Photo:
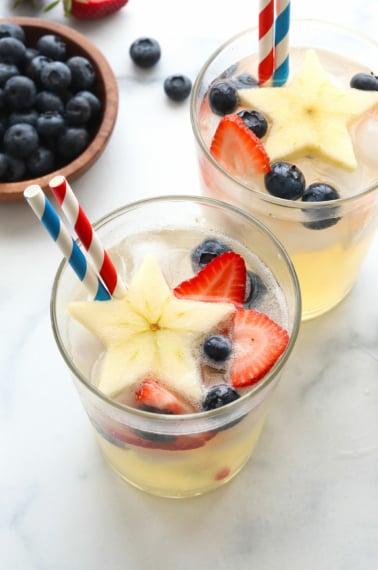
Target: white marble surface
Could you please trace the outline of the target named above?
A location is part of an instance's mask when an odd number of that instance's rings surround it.
[[[372,570],[378,567],[378,238],[374,243],[355,287],[345,302],[327,315],[302,326],[298,342],[275,397],[271,414],[252,461],[230,485],[201,498],[183,501],[163,500],[145,495],[120,482],[105,465],[95,445],[91,429],[53,340],[49,320],[49,298],[52,281],[60,256],[25,204],[0,204],[0,323],[1,337],[0,360],[0,567],[5,570],[132,570],[195,569],[242,570],[251,568],[271,570]],[[225,4],[210,0],[131,0],[125,9],[106,20],[90,23],[68,22],[95,42],[109,59],[119,81],[120,107],[115,133],[99,162],[74,185],[80,199],[92,220],[128,201],[157,194],[199,193],[188,104],[174,105],[167,100],[162,89],[163,78],[170,73],[183,72],[194,78],[204,58],[224,39],[255,22],[258,0],[235,0]],[[293,0],[292,16],[329,18],[375,35],[378,28],[377,0],[340,2]],[[149,74],[136,73],[128,57],[129,44],[139,35],[152,35],[162,43],[162,62]],[[60,5],[44,17],[64,21]],[[9,0],[2,1],[2,16],[12,16]],[[26,8],[18,15],[31,15]]]

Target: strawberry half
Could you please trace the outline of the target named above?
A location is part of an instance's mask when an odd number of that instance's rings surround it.
[[[79,19],[88,20],[102,18],[111,14],[117,11],[127,4],[128,0],[63,0],[64,10],[66,16],[73,16]],[[51,7],[53,7],[58,2],[52,2]]]
[[[107,428],[96,426],[97,430],[106,440],[120,448],[126,448],[131,445],[148,449],[157,449],[165,451],[183,451],[197,449],[204,446],[207,442],[216,436],[217,432],[203,432],[191,435],[165,436],[158,435],[154,440],[154,435],[147,432],[139,432],[123,426],[123,429]]]
[[[289,336],[286,330],[281,327],[264,314],[252,310],[238,309],[234,315],[233,334],[233,345],[234,357],[231,364],[230,375],[231,382],[234,387],[244,387],[255,383],[263,377],[271,368],[279,357],[285,350],[289,340]]]
[[[246,279],[246,269],[244,259],[238,254],[231,251],[227,251],[216,257],[193,277],[183,282],[174,289],[174,294],[178,297],[183,297],[194,300],[218,302],[231,302],[237,305],[242,305],[245,297]]]
[[[153,380],[147,379],[140,386],[136,392],[136,399],[145,406],[161,413],[172,414],[182,414],[193,413],[195,410],[193,406],[181,400],[159,383]]]
[[[213,156],[229,173],[246,178],[261,173],[266,173],[270,171],[270,159],[261,141],[247,126],[242,119],[236,114],[230,114],[223,117],[219,123],[211,144],[210,151]]]

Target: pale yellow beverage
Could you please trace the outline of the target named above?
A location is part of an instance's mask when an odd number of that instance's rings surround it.
[[[199,435],[197,443],[193,436],[193,449],[188,441],[188,449],[176,450],[172,447],[166,450],[152,447],[141,447],[140,442],[134,445],[114,438],[108,434],[104,437],[97,433],[98,443],[106,459],[119,476],[130,483],[138,482],[137,486],[143,490],[152,494],[174,497],[188,497],[201,494],[225,484],[239,472],[252,454],[261,432],[264,421],[265,406],[262,406],[257,418],[245,420],[245,425],[235,426],[230,429],[218,433],[213,441],[211,435]]]
[[[238,77],[247,73],[257,78],[257,56],[252,54],[257,45],[257,31],[249,30],[232,39],[220,48],[205,64],[197,79],[192,95],[191,107],[192,123],[196,139],[203,194],[237,205],[253,214],[266,224],[284,245],[293,261],[299,279],[302,296],[302,318],[307,319],[318,316],[338,304],[352,288],[378,226],[378,92],[350,88],[350,79],[358,73],[371,74],[378,62],[378,45],[372,41],[331,24],[313,21],[292,22],[290,37],[290,76],[283,87],[264,86],[248,88],[238,85]],[[304,176],[306,190],[310,185],[324,183],[337,190],[337,198],[328,201],[312,202],[295,197],[291,199],[270,193],[266,184],[266,172],[249,172],[241,161],[239,171],[237,157],[231,160],[232,168],[228,168],[229,159],[219,160],[212,150],[218,127],[224,116],[213,111],[208,101],[211,89],[218,81],[236,85],[238,102],[231,114],[252,109],[263,114],[268,124],[267,132],[260,139],[271,165],[277,162],[294,164]]]
[[[260,435],[274,391],[295,342],[300,323],[300,293],[294,269],[285,251],[269,231],[247,214],[219,201],[198,197],[169,196],[139,202],[118,210],[102,220],[96,228],[128,291],[122,300],[93,301],[65,262],[60,266],[54,285],[51,304],[53,329],[57,344],[74,380],[105,460],[122,479],[145,492],[169,498],[190,497],[214,490],[234,478],[251,456]],[[193,270],[193,251],[209,237],[228,247],[223,255],[242,268],[242,301],[235,303],[212,298],[202,302],[180,296],[176,288],[207,270]],[[240,335],[259,346],[258,338],[266,339],[269,354],[277,340],[279,349],[268,367],[251,383],[245,373],[251,364],[249,353],[241,349]],[[222,363],[211,359],[203,346],[209,335],[229,339],[230,355]],[[253,308],[245,308],[244,295],[246,269],[262,280],[263,292],[255,298]],[[210,393],[221,386],[233,398],[210,407],[206,403]],[[249,317],[262,323],[251,328]],[[200,279],[200,285],[206,289],[209,281]],[[222,276],[228,282],[230,273],[226,270]],[[240,315],[244,322],[238,327]]]

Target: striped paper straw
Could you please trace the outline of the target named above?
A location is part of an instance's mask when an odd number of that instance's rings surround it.
[[[274,61],[273,84],[275,86],[281,86],[287,81],[289,73],[289,36],[290,14],[290,0],[276,0],[276,13],[274,37],[275,48],[274,49]]]
[[[119,275],[108,254],[101,243],[90,222],[80,205],[71,187],[64,176],[59,175],[55,177],[50,181],[49,186],[51,190],[67,218],[73,226],[85,249],[87,250],[93,265],[103,281],[111,295],[117,298],[123,298],[126,293],[126,289]]]
[[[259,52],[258,75],[260,85],[272,79],[274,68],[274,0],[260,0],[259,11],[259,25],[258,29],[259,39]]]
[[[71,266],[77,275],[94,299],[101,301],[111,299],[110,295],[91,266],[88,265],[86,258],[53,208],[50,202],[43,192],[40,186],[36,185],[31,185],[26,188],[24,192],[24,196],[28,203],[52,238],[56,243]]]

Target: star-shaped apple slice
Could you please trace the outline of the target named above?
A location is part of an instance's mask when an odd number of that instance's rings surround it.
[[[195,355],[195,348],[204,336],[229,318],[235,311],[234,303],[223,302],[208,302],[178,298],[169,287],[155,257],[148,254],[135,274],[124,298],[105,301],[71,302],[68,306],[68,312],[103,342],[105,350],[100,366],[98,378],[98,388],[109,396],[115,396],[126,388],[133,389],[148,377],[159,381],[166,387],[195,403],[200,402],[202,397],[202,386],[200,370]]]
[[[310,49],[305,52],[304,59],[298,73],[286,87],[269,87],[257,89],[239,90],[240,105],[260,111],[270,121],[265,146],[271,161],[295,159],[300,156],[307,155],[317,156],[338,166],[351,171],[355,169],[357,165],[349,126],[366,112],[378,105],[378,92],[357,90],[353,88],[340,88],[334,85],[322,65],[316,52]]]

